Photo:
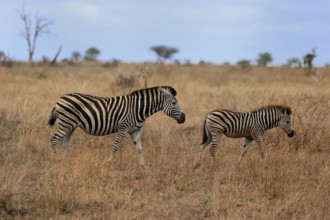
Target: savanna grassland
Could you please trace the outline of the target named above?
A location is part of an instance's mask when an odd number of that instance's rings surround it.
[[[148,119],[142,132],[143,151],[148,170],[141,169],[129,135],[124,140],[121,151],[110,164],[104,163],[109,156],[115,135],[100,137],[90,136],[77,129],[71,140],[66,159],[62,161],[59,154],[55,159],[51,157],[49,138],[56,128],[50,128],[47,124],[51,108],[63,93],[78,92],[102,96],[122,95],[144,86],[144,80],[141,75],[146,68],[141,64],[121,64],[116,67],[106,67],[101,64],[84,64],[74,66],[62,66],[54,67],[18,65],[8,68],[0,67],[0,219],[24,218],[33,219],[199,219],[203,218],[218,219],[329,219],[330,212],[330,68],[318,68],[315,75],[306,75],[302,69],[292,69],[281,67],[266,68],[256,67],[244,71],[238,67],[209,65],[181,66],[148,64],[148,86],[171,85],[178,91],[177,97],[186,113],[186,122],[180,125],[160,112]],[[202,137],[202,128],[204,117],[209,111],[220,108],[248,111],[268,104],[282,104],[290,106],[293,111],[293,123],[296,135],[290,139],[279,127],[265,133],[264,142],[265,160],[261,159],[254,142],[238,168],[237,162],[244,139],[222,138],[217,151],[216,160],[212,162],[209,150],[205,149],[200,168],[193,170],[194,163]]]

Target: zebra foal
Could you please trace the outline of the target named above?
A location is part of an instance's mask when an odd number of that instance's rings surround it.
[[[53,108],[48,123],[50,126],[54,125],[56,120],[58,121],[58,130],[51,136],[51,148],[54,155],[56,154],[56,144],[62,140],[62,157],[65,157],[67,150],[68,143],[75,129],[79,127],[88,134],[99,136],[108,135],[112,133],[117,133],[110,156],[110,160],[113,158],[121,143],[126,134],[129,133],[135,147],[140,163],[144,168],[144,160],[142,152],[142,147],[140,139],[140,133],[145,121],[148,117],[161,110],[170,117],[176,120],[180,124],[185,122],[185,116],[176,97],[177,92],[174,88],[167,86],[162,87],[154,87],[145,89],[137,90],[125,96],[109,97],[98,97],[84,94],[76,93],[67,94],[61,97]]]
[[[245,141],[243,145],[239,159],[239,163],[240,163],[249,146],[253,140],[257,142],[261,158],[264,158],[264,153],[262,149],[262,140],[264,132],[269,129],[280,126],[290,138],[294,136],[294,131],[291,125],[291,110],[288,106],[270,105],[270,106],[262,107],[251,112],[239,112],[228,110],[214,110],[207,115],[204,122],[203,135],[203,140],[200,146],[200,152],[199,157],[195,165],[195,168],[200,165],[203,151],[207,145],[211,144],[210,151],[212,158],[215,158],[215,152],[221,135],[223,134],[228,137],[237,138],[245,137]]]

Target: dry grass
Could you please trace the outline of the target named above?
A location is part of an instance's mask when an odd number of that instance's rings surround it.
[[[171,85],[178,90],[178,98],[186,112],[186,124],[180,125],[160,112],[148,119],[142,134],[142,143],[148,170],[141,169],[129,138],[124,139],[122,157],[118,156],[109,166],[103,164],[109,155],[114,136],[98,137],[87,135],[77,129],[70,143],[67,159],[63,161],[51,159],[49,137],[52,130],[46,126],[50,110],[60,95],[75,91],[103,96],[127,94],[131,89],[116,84],[119,76],[130,77],[133,71],[143,69],[143,64],[122,64],[114,68],[106,68],[96,64],[84,66],[64,66],[55,68],[18,66],[11,68],[0,68],[1,101],[0,106],[0,218],[61,219],[197,219],[205,217],[215,219],[325,219],[330,216],[330,113],[330,69],[318,69],[319,76],[307,76],[299,69],[294,70],[282,68],[252,68],[247,72],[243,72],[238,68],[207,65],[199,66],[188,66],[150,65],[151,76],[148,82],[150,86],[161,85]],[[278,128],[265,133],[264,148],[267,157],[262,161],[253,143],[240,167],[236,166],[243,139],[223,138],[217,152],[217,160],[212,162],[208,149],[204,154],[201,167],[194,171],[192,167],[202,138],[202,124],[206,114],[217,107],[247,111],[267,104],[284,104],[292,107],[296,136],[290,139]]]

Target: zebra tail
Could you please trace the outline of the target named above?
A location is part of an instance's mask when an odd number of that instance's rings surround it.
[[[54,125],[58,115],[58,112],[57,112],[55,107],[53,107],[48,121],[48,125],[52,126]]]
[[[203,129],[203,139],[201,145],[205,144],[208,140],[207,130],[206,125],[206,120],[205,118]]]

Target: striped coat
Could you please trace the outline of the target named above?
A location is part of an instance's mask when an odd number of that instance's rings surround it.
[[[184,123],[185,119],[185,115],[182,111],[179,103],[176,98],[176,91],[171,87],[166,86],[162,87],[155,87],[135,91],[126,96],[108,97],[100,97],[77,93],[73,93],[62,96],[53,108],[48,123],[52,126],[58,119],[58,130],[51,136],[51,146],[53,154],[56,154],[56,146],[57,142],[62,141],[62,155],[65,156],[68,143],[75,129],[79,127],[88,134],[99,136],[106,135],[113,133],[118,133],[113,144],[110,159],[111,160],[118,149],[127,132],[130,134],[137,152],[141,165],[144,166],[144,162],[140,140],[140,132],[145,120],[150,116],[159,111],[163,110],[165,114],[174,119],[179,123]]]
[[[264,155],[262,148],[262,138],[265,131],[278,126],[282,128],[287,134],[290,137],[294,136],[294,130],[292,129],[290,116],[292,111],[289,107],[277,105],[272,105],[270,106],[262,107],[251,112],[239,112],[221,109],[210,112],[206,117],[204,121],[203,138],[202,144],[200,146],[200,152],[196,167],[200,165],[203,149],[211,143],[210,151],[213,158],[215,158],[215,153],[219,140],[222,135],[233,138],[238,138],[245,137],[245,140],[239,160],[240,163],[249,146],[253,140],[257,142],[262,159]]]

